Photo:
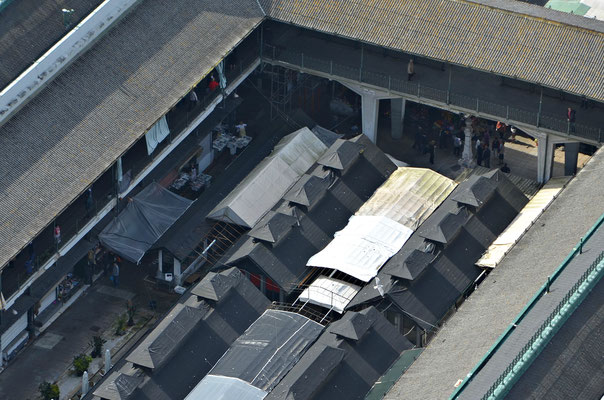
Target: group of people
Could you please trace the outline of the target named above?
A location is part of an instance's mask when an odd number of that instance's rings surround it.
[[[489,168],[491,167],[491,157],[494,157],[499,160],[499,165],[502,165],[504,161],[504,157],[505,141],[503,137],[495,137],[491,142],[488,132],[479,137],[476,138],[475,151],[475,156],[477,165]]]

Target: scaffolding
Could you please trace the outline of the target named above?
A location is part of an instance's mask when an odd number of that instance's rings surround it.
[[[315,89],[320,85],[320,78],[310,75],[302,73],[279,66],[271,64],[265,71],[270,77],[270,94],[269,98],[271,105],[270,117],[271,121],[281,115],[289,115],[294,107],[294,100],[295,96],[299,96],[300,102],[305,104],[310,96],[311,105],[314,105],[314,95]]]

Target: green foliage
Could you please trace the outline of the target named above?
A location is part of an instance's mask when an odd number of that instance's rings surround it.
[[[117,335],[122,335],[124,334],[127,327],[128,318],[127,314],[121,314],[117,319],[115,325],[116,330],[115,333]]]
[[[93,336],[92,340],[89,343],[93,348],[91,355],[93,358],[100,357],[102,354],[102,349],[105,342],[106,344],[106,340],[105,340],[100,336]]]
[[[52,383],[45,381],[39,385],[39,391],[41,395],[44,400],[58,400],[60,395],[59,387],[56,383]]]
[[[92,361],[92,357],[88,355],[84,354],[80,354],[80,355],[74,357],[73,364],[74,369],[77,375],[78,376],[82,376],[85,371],[87,371],[89,366]]]

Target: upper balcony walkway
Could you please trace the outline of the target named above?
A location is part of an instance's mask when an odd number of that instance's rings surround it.
[[[279,39],[265,42],[262,55],[263,61],[347,83],[360,84],[369,90],[374,89],[378,95],[385,92],[392,97],[399,97],[453,111],[466,113],[493,120],[500,120],[530,132],[548,133],[591,144],[601,144],[604,131],[604,115],[601,104],[593,102],[588,109],[583,109],[579,98],[549,89],[543,89],[543,94],[538,86],[494,75],[456,66],[447,65],[430,60],[415,58],[415,75],[410,82],[406,74],[409,56],[351,42],[327,40],[330,38],[300,30],[289,34],[273,35]],[[570,124],[566,118],[568,106],[576,110],[576,124]]]

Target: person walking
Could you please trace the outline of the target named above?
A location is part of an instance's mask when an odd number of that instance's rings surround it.
[[[504,162],[504,143],[506,143],[502,140],[500,143],[499,148],[499,152],[498,157],[499,161],[499,165],[502,165]]]
[[[415,75],[414,68],[414,61],[415,60],[411,59],[410,60],[407,67],[408,79],[408,81],[411,81],[413,76]]]
[[[56,225],[54,229],[54,240],[57,247],[61,242],[61,230],[59,225]]]
[[[482,145],[479,145],[476,149],[476,155],[477,165],[480,166],[482,165],[484,149]],[[476,141],[479,142],[479,140]]]
[[[567,114],[567,118],[569,126],[569,130],[572,132],[575,132],[575,126],[576,112],[573,108],[569,107],[568,106]]]
[[[490,162],[491,152],[488,145],[486,144],[485,143],[483,154],[484,167],[489,168],[490,168]]]
[[[454,139],[454,156],[460,157],[459,156],[461,155],[462,139],[457,136],[455,136]]]
[[[430,164],[434,164],[435,149],[436,145],[435,141],[431,141],[428,146],[429,160]]]
[[[119,286],[119,280],[120,268],[117,262],[117,260],[115,260],[113,264],[111,279],[113,283],[116,288]]]
[[[86,209],[87,217],[90,218],[92,217],[94,206],[94,202],[92,194],[92,190],[90,187],[87,192],[86,205]]]

